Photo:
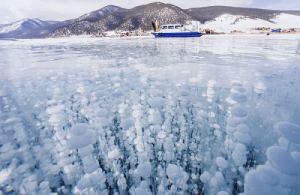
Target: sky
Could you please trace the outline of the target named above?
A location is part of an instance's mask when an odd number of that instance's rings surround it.
[[[122,0],[0,0],[0,24],[5,24],[28,18],[37,18],[43,20],[50,20],[61,21],[76,18],[84,14],[101,8],[107,5],[114,5],[126,8],[132,8],[139,5],[146,4],[159,1],[159,0]],[[218,5],[242,7],[258,8],[280,10],[300,10],[300,0],[164,0],[160,2],[173,4],[182,8],[202,7],[209,6]]]

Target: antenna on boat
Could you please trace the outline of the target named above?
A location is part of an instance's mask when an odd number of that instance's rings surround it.
[[[155,33],[156,31],[156,26],[154,22],[152,20],[152,26]]]

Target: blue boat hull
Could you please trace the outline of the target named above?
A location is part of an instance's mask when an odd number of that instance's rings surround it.
[[[197,32],[186,32],[170,33],[160,33],[155,32],[154,35],[156,38],[159,37],[201,37],[202,35],[201,33]]]

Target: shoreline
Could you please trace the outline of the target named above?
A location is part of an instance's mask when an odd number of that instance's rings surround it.
[[[81,35],[79,36],[75,36],[55,37],[44,38],[34,39],[24,39],[4,38],[0,38],[0,42],[4,43],[4,42],[8,43],[9,41],[10,43],[17,42],[38,41],[45,41],[58,40],[63,41],[85,39],[86,40],[120,40],[141,39],[168,39],[166,38],[156,38],[152,35],[148,36],[133,36],[113,37],[93,37],[89,35]],[[295,37],[300,40],[300,32],[298,33],[270,33],[269,35],[261,33],[238,33],[218,34],[204,34],[200,37],[185,37],[185,39],[190,38],[196,38],[213,37],[217,37],[228,36],[232,37],[234,36],[241,37],[239,36],[252,37],[259,37],[257,36],[264,37]],[[177,39],[181,37],[179,37],[178,37],[172,39]]]

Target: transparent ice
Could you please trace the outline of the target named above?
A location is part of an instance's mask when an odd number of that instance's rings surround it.
[[[0,194],[185,194],[210,194],[214,195],[239,194],[254,195],[265,194],[300,194],[300,66],[300,35],[251,35],[236,36],[222,35],[197,38],[133,39],[113,39],[71,38],[36,40],[0,40],[0,187]]]

